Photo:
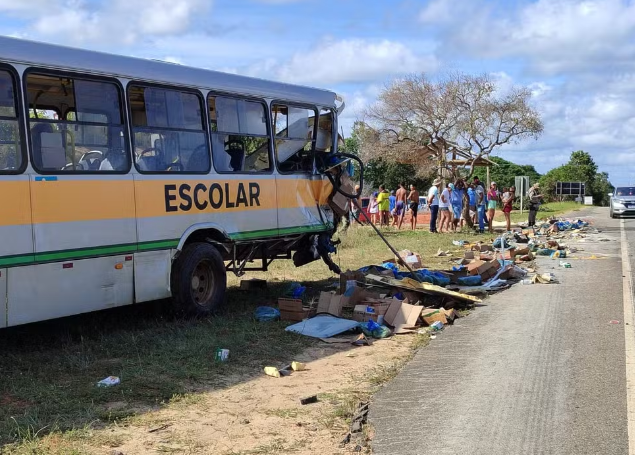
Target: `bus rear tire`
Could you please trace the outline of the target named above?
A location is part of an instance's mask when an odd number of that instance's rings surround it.
[[[171,285],[172,289],[172,296],[177,308],[190,314],[197,315],[209,315],[224,303],[226,288],[226,270],[222,257],[217,249],[209,243],[193,243],[184,248],[173,265]]]

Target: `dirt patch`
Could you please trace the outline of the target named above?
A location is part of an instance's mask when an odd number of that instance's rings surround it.
[[[370,347],[353,347],[349,345],[323,344],[305,351],[293,359],[307,364],[307,370],[293,373],[290,377],[272,378],[265,375],[227,389],[189,395],[173,402],[164,409],[132,419],[128,427],[105,430],[124,443],[117,449],[126,454],[136,454],[165,452],[184,453],[210,453],[227,455],[279,453],[285,451],[300,454],[329,453],[346,453],[352,449],[338,447],[347,430],[346,416],[339,410],[343,401],[351,399],[351,395],[368,393],[376,383],[375,370],[388,368],[410,354],[414,336],[410,335],[377,341]],[[318,404],[300,405],[300,398],[318,393]],[[106,447],[101,446],[98,453],[109,453]]]

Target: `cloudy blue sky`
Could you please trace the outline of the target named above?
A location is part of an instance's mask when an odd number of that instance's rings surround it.
[[[402,74],[424,71],[432,74],[449,70],[492,73],[503,87],[519,84],[531,86],[535,105],[544,117],[545,131],[541,139],[507,147],[496,153],[515,162],[533,164],[543,172],[566,161],[572,150],[586,149],[615,184],[635,184],[635,2],[627,0],[389,0],[0,0],[0,34],[143,57],[163,59],[190,65],[334,89],[346,97],[347,108],[341,120],[346,131],[368,103],[372,102],[385,83]]]

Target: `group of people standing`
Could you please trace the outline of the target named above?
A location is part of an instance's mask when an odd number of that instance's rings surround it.
[[[515,187],[504,188],[502,192],[498,190],[497,184],[492,182],[487,192],[478,177],[474,177],[473,182],[467,185],[463,179],[458,179],[441,190],[442,180],[437,178],[434,182],[428,192],[428,203],[431,215],[430,224],[430,232],[438,233],[454,231],[463,227],[467,215],[475,226],[478,220],[478,231],[483,233],[487,223],[489,232],[493,232],[493,220],[499,203],[503,204],[503,212],[506,218],[507,230],[511,230],[511,220],[510,215],[515,197]],[[467,210],[463,210],[466,199],[468,204]]]
[[[400,230],[404,221],[406,213],[410,213],[411,217],[410,221],[411,229],[416,229],[417,217],[419,205],[419,193],[414,185],[410,185],[410,191],[407,190],[405,183],[400,183],[397,190],[388,192],[383,184],[379,186],[379,191],[372,194],[369,201],[368,212],[372,223],[382,226],[389,226],[392,218],[392,226],[396,226]],[[353,206],[352,217],[352,221],[363,224],[363,220],[360,219],[359,209]]]
[[[480,233],[484,233],[486,225],[489,232],[494,233],[493,224],[496,211],[500,204],[506,220],[506,230],[511,231],[511,214],[516,196],[516,188],[513,186],[499,190],[496,182],[491,182],[489,189],[485,191],[485,186],[478,177],[474,177],[472,183],[468,184],[460,178],[442,189],[442,180],[438,178],[434,180],[427,194],[427,201],[430,212],[430,233],[454,232],[463,228],[467,216]],[[368,212],[372,223],[382,226],[395,226],[400,230],[407,212],[411,215],[410,222],[411,229],[416,229],[420,197],[415,185],[410,185],[409,192],[403,182],[396,191],[388,191],[384,185],[379,185],[379,191],[373,193],[369,199]],[[529,211],[529,225],[533,227],[542,197],[539,190],[540,186],[537,182],[529,191],[530,204]],[[364,224],[365,218],[360,216],[361,199],[357,205],[351,204],[351,223]]]

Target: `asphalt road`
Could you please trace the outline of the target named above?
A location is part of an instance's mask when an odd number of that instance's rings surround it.
[[[384,387],[372,404],[370,418],[376,432],[373,444],[374,454],[381,455],[431,454],[486,454],[491,455],[538,454],[628,454],[628,447],[624,304],[619,220],[610,220],[606,209],[592,209],[584,213],[602,233],[575,245],[585,249],[576,256],[602,255],[604,259],[571,259],[572,269],[558,268],[558,262],[545,258],[540,260],[541,270],[555,273],[561,284],[523,286],[519,284],[488,299],[484,306],[449,327],[416,356],[393,381]],[[626,220],[625,226],[630,252],[635,254],[635,220]],[[620,324],[609,324],[610,320],[619,320]]]

